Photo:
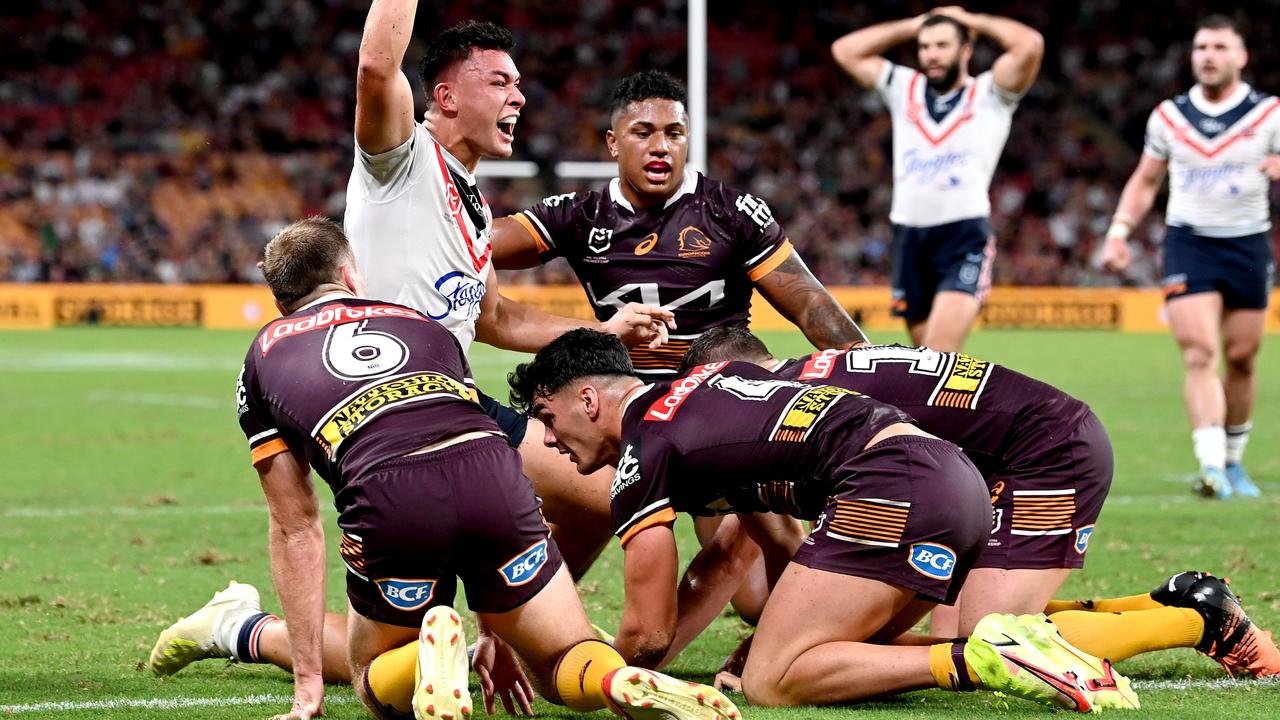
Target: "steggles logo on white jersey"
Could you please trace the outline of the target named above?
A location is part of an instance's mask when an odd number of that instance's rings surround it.
[[[465,320],[471,320],[479,316],[480,304],[486,291],[485,285],[469,277],[462,271],[452,271],[443,275],[434,283],[434,287],[444,301],[445,307],[442,312],[437,313],[427,312],[429,318],[439,321],[453,315]]]

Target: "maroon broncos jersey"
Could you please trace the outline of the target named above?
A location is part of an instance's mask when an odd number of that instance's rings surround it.
[[[644,527],[673,522],[676,512],[704,515],[774,511],[808,519],[818,517],[838,479],[834,470],[852,456],[861,452],[872,437],[891,424],[912,421],[904,412],[851,390],[783,379],[752,363],[722,362],[699,366],[677,382],[652,385],[629,400],[622,422],[622,450],[611,492],[611,509],[616,532],[624,544]]]
[[[566,258],[581,282],[598,319],[605,320],[630,301],[664,307],[674,313],[677,327],[667,345],[655,350],[641,345],[630,349],[636,370],[644,379],[671,379],[693,339],[711,327],[748,324],[753,283],[771,272],[793,252],[791,244],[763,201],[689,170],[681,189],[660,208],[633,208],[623,196],[616,178],[602,191],[552,196],[513,217],[534,237],[544,261],[559,256]]]
[[[960,446],[986,476],[1004,467],[1021,452],[1048,440],[1060,440],[1071,434],[1090,410],[1087,405],[1054,387],[1014,371],[962,353],[941,352],[922,347],[884,345],[842,351],[828,350],[803,358],[785,361],[773,371],[782,377],[810,382],[822,382],[860,392],[908,412],[923,430]]]
[[[445,327],[408,307],[347,297],[313,304],[264,326],[250,347],[236,387],[239,421],[249,443],[254,464],[289,449],[305,453],[310,465],[332,487],[339,510],[343,510],[341,490],[379,462],[407,454],[440,440],[470,431],[500,431],[479,406],[470,370],[456,338]]]

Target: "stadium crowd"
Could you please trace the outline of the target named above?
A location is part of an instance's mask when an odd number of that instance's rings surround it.
[[[4,11],[0,85],[0,281],[250,282],[260,279],[254,264],[273,233],[294,219],[315,213],[341,218],[351,160],[356,56],[367,3],[348,0],[185,1],[159,0],[125,4],[50,0]],[[860,91],[830,59],[829,42],[849,29],[927,9],[928,3],[851,2],[781,5],[754,1],[712,5],[709,21],[709,175],[767,199],[818,277],[829,285],[886,283],[889,269],[890,125],[874,94]],[[1193,1],[1171,0],[1160,14],[1138,13],[1116,0],[1085,0],[1075,3],[998,2],[973,8],[1015,16],[1043,32],[1048,50],[1042,75],[1021,105],[991,191],[1000,252],[995,281],[1021,285],[1154,284],[1163,219],[1154,215],[1135,234],[1136,261],[1120,281],[1100,271],[1096,257],[1120,188],[1136,161],[1147,116],[1158,100],[1190,86],[1188,19],[1201,11]],[[512,28],[528,106],[517,131],[516,158],[535,161],[545,170],[538,179],[484,181],[495,215],[517,210],[544,196],[601,182],[555,179],[549,168],[559,160],[604,160],[605,99],[616,80],[637,69],[654,66],[684,76],[685,5],[677,0],[658,4],[611,0],[581,3],[571,18],[551,0],[421,4],[416,28],[437,28],[468,17],[491,18]],[[1277,20],[1271,3],[1258,3],[1257,12],[1242,12],[1251,52],[1246,78],[1263,90],[1280,91],[1277,50],[1265,42]],[[568,267],[557,262],[507,281],[565,281]],[[982,44],[973,69],[989,67],[995,49]],[[903,46],[893,59],[914,65],[911,46]]]

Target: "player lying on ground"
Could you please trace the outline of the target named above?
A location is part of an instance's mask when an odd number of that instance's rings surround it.
[[[708,328],[747,323],[754,289],[818,349],[844,349],[866,340],[847,312],[810,272],[765,201],[686,168],[690,127],[684,87],[667,73],[649,70],[624,78],[612,92],[605,142],[617,165],[617,177],[598,190],[550,197],[522,212],[495,221],[492,236],[495,265],[504,268],[531,267],[561,256],[572,266],[599,320],[607,320],[632,300],[672,311],[678,328],[667,344],[656,349],[637,344],[629,349],[637,374],[647,380],[672,380],[691,341]],[[763,567],[758,566],[733,602],[736,609],[749,619],[758,618],[768,592]],[[700,540],[707,540],[715,530],[718,518],[698,518],[694,523]],[[804,528],[797,523],[791,527],[796,543],[804,538]],[[608,498],[601,498],[600,513],[607,512]]]
[[[266,247],[263,274],[284,317],[265,326],[251,344],[236,388],[239,417],[269,506],[272,573],[287,618],[295,688],[291,718],[303,720],[323,714],[322,656],[326,573],[324,535],[311,468],[330,485],[339,515],[349,603],[347,653],[358,696],[377,718],[460,718],[471,714],[466,647],[459,615],[450,608],[460,577],[482,631],[476,666],[490,707],[495,684],[509,705],[508,691],[527,713],[533,692],[511,653],[517,653],[543,698],[585,712],[608,706],[623,717],[722,720],[737,716],[732,704],[712,688],[681,682],[648,670],[627,667],[615,649],[595,637],[515,451],[481,407],[460,345],[445,327],[408,307],[360,299],[365,285],[342,229],[329,220],[309,219],[287,226]],[[198,613],[163,634],[151,655],[151,667],[165,674],[207,654],[194,632],[252,657],[269,618],[255,612],[234,627],[226,617],[256,603],[256,591],[234,583]]]
[[[929,633],[940,638],[967,634],[989,613],[1048,613],[1068,641],[1091,654],[1119,661],[1143,652],[1178,647],[1195,647],[1217,659],[1230,672],[1248,672],[1256,676],[1280,674],[1280,655],[1268,635],[1253,625],[1225,583],[1216,578],[1183,573],[1169,588],[1127,598],[1100,601],[1087,611],[1076,603],[1051,601],[1070,569],[1083,567],[1095,523],[1111,483],[1113,466],[1111,443],[1099,420],[1084,403],[1051,386],[1010,369],[962,354],[899,346],[873,346],[844,351],[826,351],[791,360],[776,360],[763,343],[746,328],[722,327],[705,332],[689,349],[685,369],[712,362],[743,361],[758,364],[784,379],[827,383],[873,397],[907,412],[923,430],[962,447],[984,476],[992,504],[991,537],[974,564],[954,605],[934,608]],[[681,613],[680,645],[690,640],[722,609],[742,567],[755,553],[744,532],[731,517],[687,573]]]
[[[749,362],[703,365],[675,383],[646,384],[635,375],[625,347],[613,336],[577,329],[551,343],[511,375],[512,402],[544,421],[547,444],[570,456],[582,473],[615,466],[611,503],[616,530],[624,549],[625,604],[615,644],[622,656],[647,667],[662,661],[672,643],[677,619],[677,549],[672,527],[678,511],[702,515],[737,513],[768,555],[790,554],[752,514],[770,512],[821,521],[779,573],[742,678],[749,701],[769,705],[838,704],[928,687],[968,690],[980,687],[1081,711],[1096,707],[1137,707],[1137,698],[1108,664],[1071,647],[1043,617],[988,615],[966,641],[920,639],[916,645],[893,644],[937,603],[953,601],[969,569],[985,547],[990,529],[990,501],[980,473],[958,448],[918,429],[904,412],[846,389],[784,380]]]

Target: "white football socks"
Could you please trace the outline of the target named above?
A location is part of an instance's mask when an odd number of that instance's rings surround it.
[[[1242,464],[1242,460],[1252,427],[1252,421],[1247,421],[1241,424],[1228,426],[1225,428],[1226,442],[1226,450],[1225,459],[1226,463],[1235,465]]]
[[[1202,469],[1211,468],[1224,469],[1226,461],[1227,435],[1222,426],[1209,426],[1194,429],[1191,434],[1193,443],[1194,453]]]

